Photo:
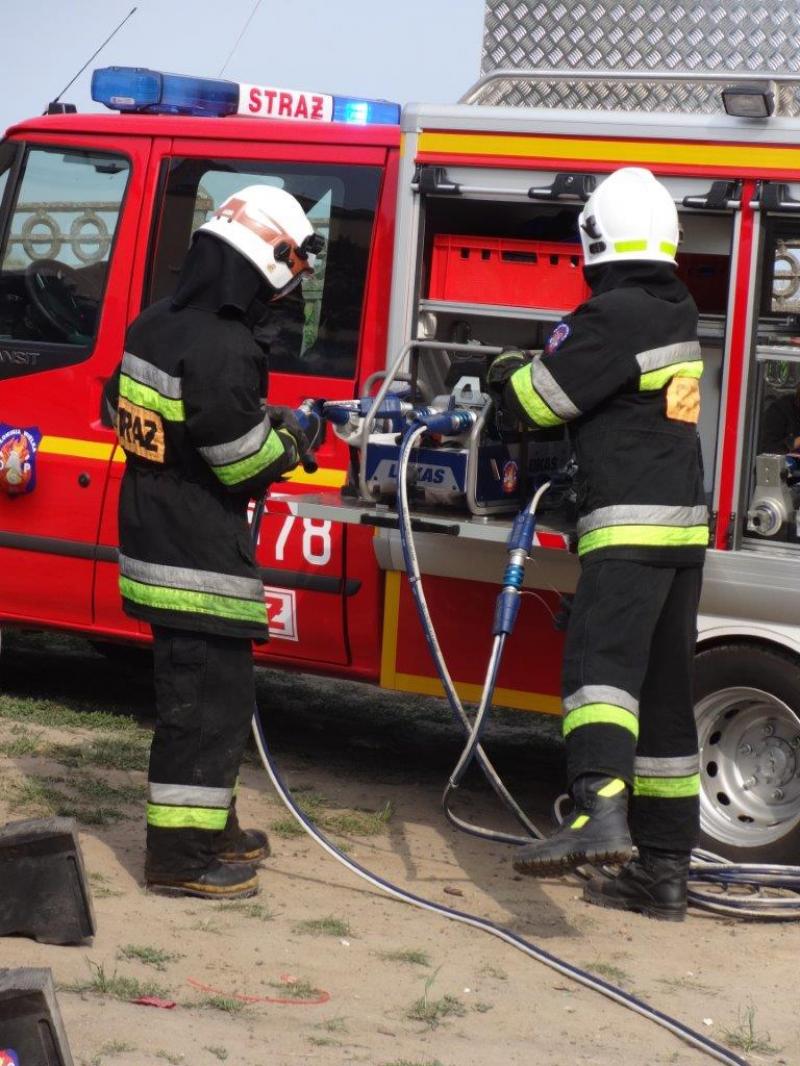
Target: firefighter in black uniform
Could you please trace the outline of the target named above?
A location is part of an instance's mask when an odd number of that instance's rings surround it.
[[[552,427],[567,423],[578,464],[578,546],[581,574],[571,612],[563,663],[562,690],[568,781],[575,809],[552,837],[519,848],[514,869],[529,875],[554,874],[600,860],[626,862],[617,878],[592,879],[583,892],[588,901],[677,921],[685,917],[688,862],[699,833],[699,763],[691,684],[702,568],[708,537],[707,512],[697,434],[701,356],[696,305],[675,272],[679,218],[669,193],[646,169],[624,168],[607,177],[590,197],[579,219],[590,298],[556,326],[541,356],[509,351],[494,361],[488,377],[501,406],[528,427]]]
[[[255,699],[251,641],[268,639],[264,588],[248,542],[248,501],[260,495],[311,447],[298,413],[266,407],[267,360],[252,331],[270,305],[311,273],[322,244],[297,201],[282,189],[257,184],[232,195],[194,237],[174,295],[147,308],[129,327],[123,364],[106,395],[116,407],[116,428],[127,459],[120,500],[120,588],[126,613],[152,625],[157,713],[148,777],[146,880],[149,886],[202,897],[221,898],[252,896],[259,888],[253,861],[269,853],[266,834],[239,828],[233,795]]]

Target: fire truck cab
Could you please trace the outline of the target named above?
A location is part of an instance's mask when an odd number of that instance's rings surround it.
[[[282,102],[241,86],[239,114],[49,114],[12,127],[0,149],[0,464],[12,461],[3,434],[26,429],[38,443],[33,491],[0,496],[0,621],[6,626],[70,630],[98,641],[147,643],[149,630],[121,612],[117,583],[117,498],[125,458],[100,418],[101,388],[121,358],[126,327],[142,308],[172,291],[193,231],[237,188],[264,180],[295,194],[328,244],[316,276],[277,306],[261,338],[271,351],[270,401],[295,405],[310,396],[342,401],[370,394],[400,351],[432,390],[443,388],[451,362],[447,346],[541,348],[554,324],[584,296],[575,219],[591,187],[619,165],[646,165],[666,184],[678,206],[683,232],[678,269],[698,302],[704,364],[700,437],[714,537],[705,572],[697,658],[697,717],[702,749],[702,822],[707,846],[739,858],[779,859],[795,855],[800,829],[800,482],[799,441],[772,432],[796,413],[800,434],[800,118],[738,118],[713,109],[692,115],[642,110],[582,110],[480,103],[493,86],[490,80],[461,105],[406,107],[399,121],[343,122],[333,107]],[[370,681],[407,692],[441,694],[405,582],[392,508],[342,493],[351,456],[345,443],[329,432],[314,475],[298,471],[271,496],[258,551],[273,637],[257,661]],[[490,620],[510,516],[468,507],[418,515],[418,551],[440,640],[463,698],[475,699],[491,637]],[[532,592],[508,649],[495,698],[499,704],[557,714],[562,631],[554,623],[578,580],[569,516],[545,512],[525,583]],[[543,473],[565,459],[566,439],[558,432],[535,446],[530,476]],[[556,73],[523,74],[524,86]],[[274,117],[244,117],[263,109],[267,98]]]

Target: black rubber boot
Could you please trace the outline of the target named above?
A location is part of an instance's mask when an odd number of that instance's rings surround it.
[[[641,848],[638,857],[627,863],[616,877],[595,877],[585,885],[583,896],[587,902],[605,907],[631,911],[656,919],[672,921],[684,921],[687,909],[687,886],[690,856],[686,854]]]
[[[255,867],[243,864],[228,864],[215,859],[204,872],[183,877],[171,874],[161,874],[147,862],[145,870],[146,888],[175,895],[214,899],[238,899],[251,897],[259,893],[259,884]]]
[[[267,834],[258,829],[243,829],[239,824],[236,808],[236,799],[234,798],[231,804],[226,826],[218,838],[217,851],[217,858],[226,863],[256,863],[270,855],[270,847]]]
[[[632,855],[632,844],[627,823],[627,788],[621,779],[595,774],[585,774],[577,778],[572,787],[574,810],[552,837],[518,848],[513,861],[514,869],[520,873],[532,876],[544,876],[564,873],[584,864],[602,862],[625,862]]]

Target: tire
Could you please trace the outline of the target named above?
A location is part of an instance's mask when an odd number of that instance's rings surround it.
[[[701,772],[701,846],[735,861],[800,865],[800,662],[787,653],[742,642],[699,651],[695,659],[695,714],[700,744]]]

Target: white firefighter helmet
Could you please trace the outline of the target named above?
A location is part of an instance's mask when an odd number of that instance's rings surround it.
[[[646,168],[624,167],[610,174],[590,196],[578,219],[586,266],[637,260],[645,260],[675,264],[679,235],[677,210],[668,190]]]
[[[198,231],[211,234],[225,241],[248,259],[260,272],[274,291],[273,300],[285,295],[299,283],[303,277],[313,275],[316,257],[324,248],[324,239],[316,233],[298,201],[286,191],[270,184],[249,185],[233,194],[216,210],[212,218],[201,226]]]

